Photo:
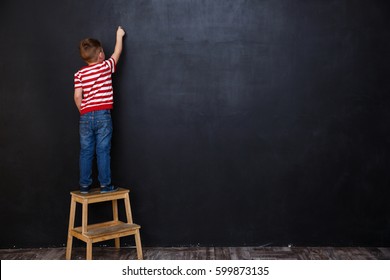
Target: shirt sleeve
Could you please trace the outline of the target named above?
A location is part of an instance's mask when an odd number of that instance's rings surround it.
[[[107,63],[111,71],[111,73],[115,73],[116,69],[116,63],[115,59],[111,57],[111,59],[110,57],[107,61]]]
[[[79,73],[78,72],[74,74],[74,87],[75,89],[80,88],[82,88],[82,85]]]

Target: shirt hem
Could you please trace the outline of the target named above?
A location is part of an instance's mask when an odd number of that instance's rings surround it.
[[[113,105],[111,104],[107,104],[109,105],[104,105],[96,106],[84,109],[81,110],[80,115],[82,115],[90,112],[102,110],[109,110],[113,109]]]

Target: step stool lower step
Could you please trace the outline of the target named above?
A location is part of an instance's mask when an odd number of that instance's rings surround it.
[[[126,236],[133,235],[135,231],[140,229],[140,226],[136,224],[130,224],[119,221],[111,221],[107,222],[97,224],[88,225],[86,233],[82,233],[82,226],[72,229],[72,235],[84,241],[91,240],[93,243],[112,239]]]

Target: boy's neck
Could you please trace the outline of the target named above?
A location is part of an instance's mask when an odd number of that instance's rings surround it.
[[[88,66],[90,66],[96,64],[102,63],[104,60],[105,59],[98,59],[97,61],[91,62],[87,62]]]

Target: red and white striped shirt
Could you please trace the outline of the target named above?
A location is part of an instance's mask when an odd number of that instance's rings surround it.
[[[74,89],[82,88],[83,92],[83,98],[81,104],[81,114],[84,114],[93,111],[111,109],[113,108],[113,91],[111,74],[115,72],[116,64],[115,60],[111,57],[111,58],[100,63],[89,65],[82,68],[76,73],[74,75]]]

